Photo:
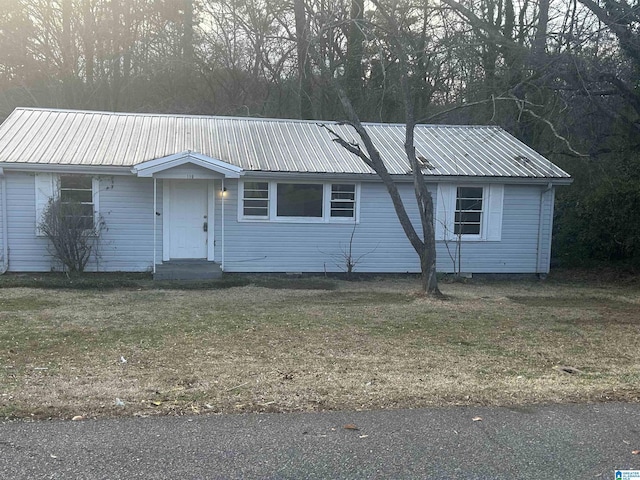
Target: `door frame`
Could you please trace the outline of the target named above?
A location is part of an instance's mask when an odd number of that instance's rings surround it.
[[[171,214],[170,216],[171,194],[170,183],[175,180],[183,182],[186,179],[163,179],[162,182],[162,241],[162,261],[171,261],[170,250]],[[206,182],[207,190],[207,204],[206,206],[208,226],[207,231],[207,251],[206,261],[215,261],[215,237],[214,232],[215,228],[215,189],[213,180],[187,180],[202,183]]]

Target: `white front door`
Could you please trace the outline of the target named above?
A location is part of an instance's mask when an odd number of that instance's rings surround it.
[[[169,243],[169,258],[174,259],[202,259],[207,258],[208,225],[209,221],[208,214],[207,182],[194,180],[184,181],[172,179],[169,183],[169,196],[168,201],[169,205],[169,228],[168,237],[164,237]]]

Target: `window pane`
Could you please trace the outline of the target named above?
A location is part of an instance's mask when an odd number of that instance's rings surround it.
[[[480,235],[480,224],[456,224],[454,228],[454,234],[469,234]]]
[[[244,195],[245,199],[254,198],[262,198],[267,199],[268,197],[268,190],[246,190],[245,188]]]
[[[332,210],[335,209],[346,209],[353,210],[354,206],[354,202],[339,202],[335,201],[331,203],[331,206]]]
[[[455,219],[456,223],[475,223],[479,224],[481,220],[481,212],[456,212]]]
[[[92,178],[88,176],[76,175],[66,175],[60,176],[60,189],[79,189],[92,190]]]
[[[352,202],[355,198],[355,193],[351,192],[332,192],[332,200],[344,200],[342,199],[348,200],[352,200]]]
[[[244,215],[247,216],[259,216],[264,217],[268,216],[268,209],[264,208],[256,208],[244,206]]]
[[[245,191],[250,190],[268,190],[268,182],[246,182],[245,181],[244,186]]]
[[[323,185],[319,184],[289,184],[279,183],[277,186],[277,216],[303,217],[322,217]]]
[[[340,217],[353,218],[354,214],[353,209],[345,210],[336,210],[332,209],[331,213],[331,217]]]
[[[482,187],[458,187],[458,191],[457,194],[458,198],[477,199],[482,199],[483,189]]]
[[[244,182],[244,194],[243,216],[250,216],[269,217],[269,187],[268,182]]]
[[[458,199],[457,204],[457,210],[482,210],[482,199]]]
[[[62,189],[60,193],[60,198],[63,203],[71,202],[88,203],[92,203],[92,199],[93,195],[91,190],[66,190]]]

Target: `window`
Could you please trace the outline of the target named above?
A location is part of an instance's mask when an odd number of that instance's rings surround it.
[[[454,227],[454,235],[481,235],[483,202],[483,187],[457,187]]]
[[[353,218],[355,215],[355,184],[331,184],[331,217]]]
[[[74,216],[78,216],[82,227],[86,229],[94,229],[94,223],[93,183],[91,177],[85,176],[68,176],[62,175],[60,178],[60,203],[71,207],[70,211]]]
[[[442,183],[437,185],[435,227],[437,240],[454,241],[501,241],[503,214],[504,184],[469,185],[458,185]]]
[[[317,222],[352,223],[358,221],[359,184],[350,183],[317,183],[262,181],[240,181],[240,194],[242,201],[238,207],[238,219],[248,221],[272,221],[313,223]]]
[[[268,182],[244,182],[243,213],[244,217],[257,217],[268,218],[269,214],[269,186]]]
[[[277,183],[277,217],[311,217],[322,218],[323,214],[323,184],[305,184]]]
[[[85,228],[90,229],[94,228],[99,210],[99,196],[100,184],[98,178],[84,175],[59,175],[50,173],[40,172],[35,175],[35,188],[36,220],[35,231],[38,236],[44,235],[39,226],[51,198],[60,198],[61,202],[67,204],[78,203],[78,209],[84,223]]]

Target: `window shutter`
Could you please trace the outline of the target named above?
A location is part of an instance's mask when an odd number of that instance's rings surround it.
[[[453,229],[455,210],[455,196],[456,188],[450,184],[438,184],[437,189],[436,211],[435,224],[436,240],[450,240],[454,238]]]
[[[97,232],[99,230],[100,212],[99,198],[100,186],[100,179],[96,177],[92,177],[92,193],[94,213],[94,226]]]
[[[491,184],[486,190],[488,191],[487,230],[486,240],[491,241],[500,241],[501,239],[503,205],[504,185],[500,184]]]
[[[42,236],[43,234],[39,227],[39,226],[43,219],[43,215],[51,198],[54,197],[55,191],[55,179],[54,174],[48,173],[39,173],[35,175],[35,196],[36,218],[35,230],[37,236]]]

